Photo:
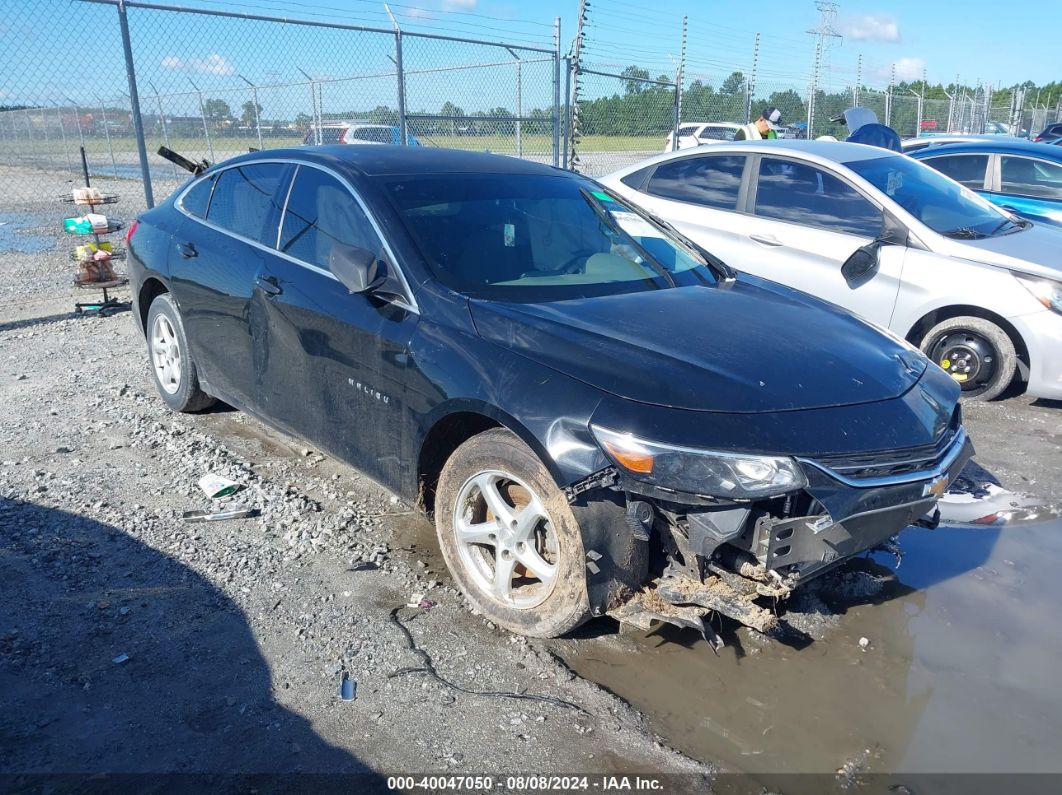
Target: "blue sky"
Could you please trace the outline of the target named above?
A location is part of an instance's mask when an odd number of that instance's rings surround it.
[[[283,107],[309,111],[311,94],[299,69],[316,78],[352,78],[328,85],[327,105],[393,104],[392,50],[388,38],[289,27],[278,40],[275,26],[132,9],[130,16],[142,92],[188,93],[168,101],[168,112],[192,112],[197,85],[210,95],[228,91],[235,106],[250,92],[240,75],[259,85],[282,83],[286,88],[262,92],[266,115]],[[885,87],[894,63],[898,79],[919,79],[924,68],[931,82],[977,82],[1007,85],[1028,79],[1042,83],[1062,77],[1057,50],[1057,31],[1062,28],[1062,3],[1055,0],[1030,6],[1028,13],[1007,13],[999,0],[965,0],[960,4],[921,0],[848,0],[840,2],[834,28],[843,35],[828,47],[822,84],[838,89],[855,82],[861,54],[863,84]],[[656,74],[673,75],[680,45],[682,15],[688,13],[687,77],[717,84],[732,70],[751,68],[755,33],[761,33],[757,86],[806,90],[815,40],[806,32],[820,22],[813,0],[683,1],[592,0],[583,61],[605,71],[617,71],[634,62]],[[125,88],[115,9],[64,0],[8,0],[6,17],[0,25],[0,102],[78,99],[87,96],[117,97]],[[403,0],[389,5],[404,29],[551,47],[553,18],[561,17],[563,50],[567,51],[575,28],[578,0]],[[409,82],[409,109],[436,111],[445,97],[470,110],[512,103],[516,70],[499,62],[499,51],[407,39],[406,68],[422,70]],[[383,2],[369,0],[184,0],[183,5],[390,28]],[[548,104],[549,65],[530,63],[523,67],[524,107]],[[74,55],[98,50],[105,52],[89,73]],[[459,63],[484,65],[479,68],[453,72],[431,71]]]

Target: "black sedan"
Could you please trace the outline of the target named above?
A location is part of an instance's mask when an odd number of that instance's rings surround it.
[[[593,615],[608,613],[641,627],[661,619],[711,632],[702,617],[713,610],[765,631],[778,624],[770,602],[846,558],[885,543],[909,523],[932,521],[936,500],[973,452],[960,420],[957,385],[914,348],[843,311],[784,287],[735,272],[674,230],[585,177],[517,159],[438,149],[351,145],[257,152],[214,165],[139,219],[128,239],[136,319],[146,336],[151,370],[162,399],[175,411],[201,411],[220,399],[336,455],[434,516],[441,550],[456,581],[480,612],[513,631],[546,637],[565,633]]]

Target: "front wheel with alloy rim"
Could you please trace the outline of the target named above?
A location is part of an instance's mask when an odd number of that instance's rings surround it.
[[[149,309],[146,326],[148,351],[152,374],[159,394],[170,408],[182,412],[196,412],[207,408],[215,402],[214,398],[201,390],[195,363],[191,356],[180,315],[170,295],[164,293],[154,299]]]
[[[963,398],[987,401],[999,396],[1010,384],[1016,372],[1017,360],[1014,344],[1004,330],[990,321],[968,316],[949,319],[936,325],[923,337],[920,348],[929,358],[948,373],[960,386]]]
[[[589,617],[581,534],[569,504],[540,460],[525,444],[505,429],[492,429],[467,440],[449,457],[440,476],[435,503],[435,520],[440,547],[451,574],[476,610],[493,622],[519,634],[541,637],[557,637],[575,628]]]

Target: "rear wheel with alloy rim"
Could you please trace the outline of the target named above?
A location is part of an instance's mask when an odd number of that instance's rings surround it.
[[[510,432],[496,428],[478,435],[462,444],[447,462],[440,477],[435,506],[436,527],[443,556],[458,585],[477,610],[492,621],[516,633],[544,637],[560,636],[582,623],[589,616],[581,536],[569,504],[537,456]]]
[[[192,412],[203,410],[215,402],[214,398],[202,391],[199,384],[197,369],[189,351],[187,340],[179,313],[169,294],[161,294],[155,298],[150,307],[146,324],[148,350],[152,373],[159,394],[169,407],[177,411]]]
[[[974,317],[957,317],[938,323],[925,335],[920,346],[924,353],[954,379],[962,390],[962,397],[967,399],[990,400],[1000,395],[1010,384],[1016,372],[1017,358],[1013,342],[1001,328],[990,321]]]

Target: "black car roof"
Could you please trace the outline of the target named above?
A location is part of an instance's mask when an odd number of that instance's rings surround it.
[[[331,145],[265,150],[234,158],[229,163],[285,158],[314,162],[339,170],[346,168],[370,177],[415,174],[432,174],[481,173],[524,175],[555,175],[567,173],[548,165],[506,156],[426,146],[403,146],[375,144],[337,144]]]

